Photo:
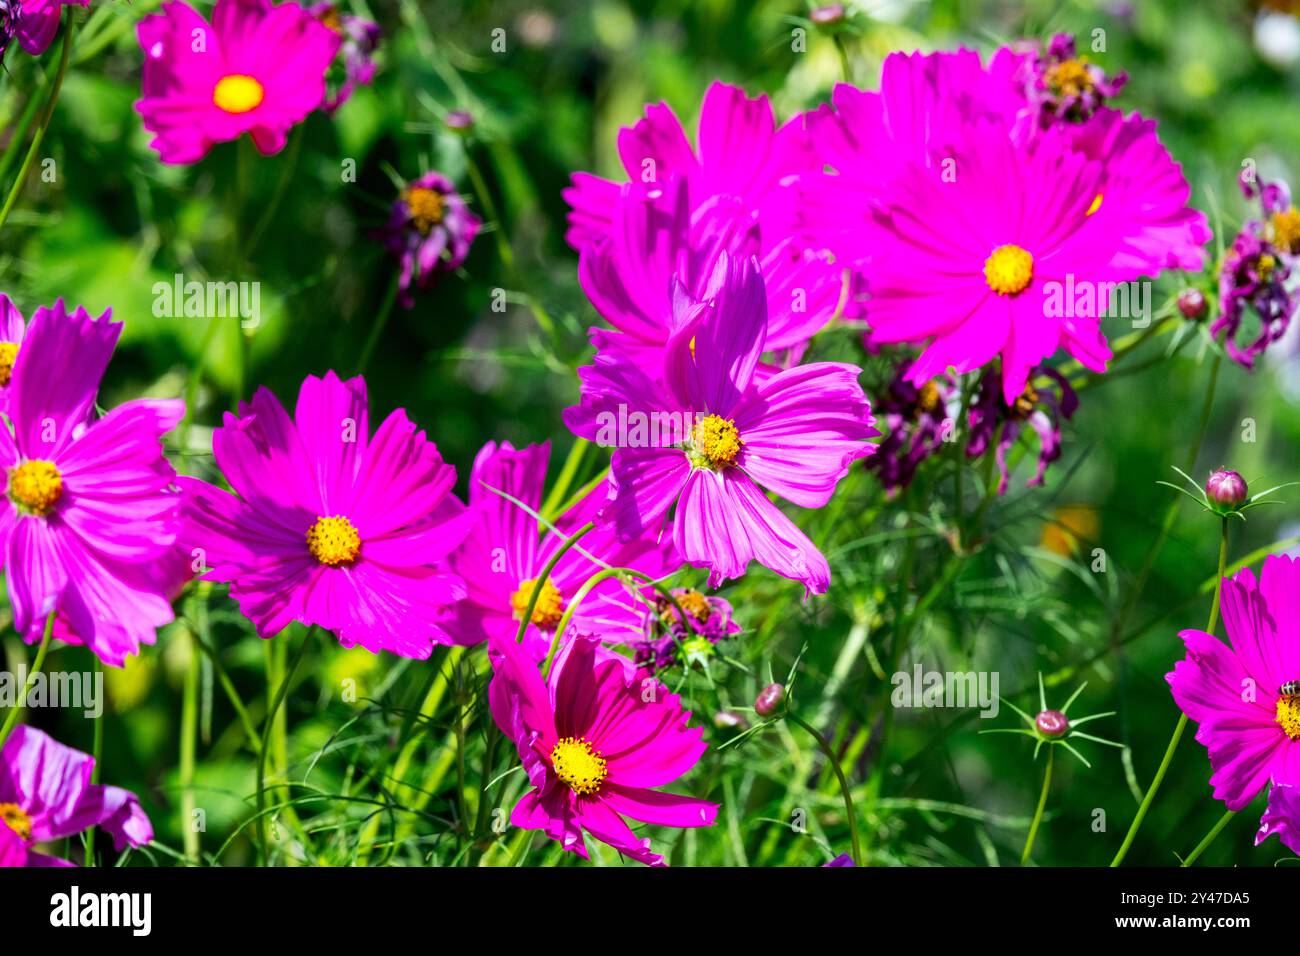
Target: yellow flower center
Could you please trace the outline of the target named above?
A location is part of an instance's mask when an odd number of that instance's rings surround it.
[[[733,420],[723,418],[714,414],[709,414],[696,423],[692,431],[690,441],[690,455],[692,463],[698,467],[705,467],[716,470],[734,464],[743,443]]]
[[[306,540],[310,553],[322,564],[335,567],[352,562],[358,557],[361,546],[361,541],[359,533],[353,524],[344,516],[319,517],[306,534]]]
[[[1039,399],[1038,393],[1030,384],[1026,384],[1025,388],[1015,402],[1012,409],[1012,416],[1019,419],[1024,419],[1029,417],[1037,406]]]
[[[1274,245],[1291,255],[1300,254],[1300,211],[1293,204],[1287,210],[1276,212],[1272,215],[1270,222],[1270,229]]]
[[[318,21],[323,25],[337,33],[342,33],[342,22],[340,14],[337,7],[330,5],[321,12],[318,16]]]
[[[217,83],[213,92],[213,103],[223,111],[233,114],[241,114],[249,112],[260,105],[264,98],[264,88],[258,80],[250,76],[242,74],[233,74],[222,77]]]
[[[60,500],[63,488],[61,474],[52,462],[41,460],[29,460],[10,470],[8,491],[11,499],[18,507],[28,513],[43,516]]]
[[[941,394],[939,388],[932,380],[924,384],[919,391],[916,403],[917,414],[927,414],[935,411],[941,406]]]
[[[1087,61],[1083,58],[1062,61],[1053,65],[1046,71],[1046,78],[1049,88],[1058,95],[1077,96],[1093,88],[1093,79],[1087,68]]]
[[[1291,740],[1300,740],[1300,696],[1282,695],[1277,699],[1276,708],[1276,722]]]
[[[30,841],[32,832],[32,820],[16,803],[0,803],[0,823],[4,824],[12,831],[25,841]]]
[[[7,387],[11,381],[13,369],[19,349],[19,345],[11,342],[0,342],[0,387]]]
[[[608,775],[606,762],[600,751],[594,751],[590,743],[584,738],[565,737],[558,741],[551,754],[552,765],[558,777],[580,796],[597,792]]]
[[[1276,258],[1269,254],[1264,254],[1259,257],[1257,264],[1257,269],[1260,280],[1265,282],[1269,281],[1277,264]]]
[[[983,271],[989,288],[1001,295],[1015,295],[1029,286],[1033,275],[1033,257],[1028,251],[1014,244],[1007,244],[997,247],[986,260]]]
[[[563,616],[564,605],[561,593],[548,578],[542,586],[530,617],[531,623],[543,629],[554,629]],[[521,582],[517,591],[511,596],[510,603],[516,620],[522,620],[536,584],[536,579],[528,579]]]
[[[406,204],[409,220],[422,235],[427,235],[444,219],[446,203],[442,194],[435,190],[421,187],[412,187],[404,190],[401,195],[402,201]]]
[[[683,612],[702,624],[707,622],[713,612],[705,595],[695,589],[686,589],[675,596]],[[670,623],[676,618],[676,610],[670,603],[665,610],[664,618],[666,623]]]

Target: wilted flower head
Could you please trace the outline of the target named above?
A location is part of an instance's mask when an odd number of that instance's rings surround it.
[[[480,219],[472,213],[449,179],[439,173],[431,171],[406,185],[394,203],[388,221],[378,235],[400,263],[399,285],[403,293],[403,304],[409,307],[415,302],[409,291],[412,285],[420,289],[431,288],[438,272],[454,271],[463,263],[482,224]]]
[[[1081,122],[1089,119],[1112,98],[1119,93],[1127,78],[1123,71],[1109,78],[1101,67],[1089,61],[1088,56],[1077,56],[1075,40],[1070,34],[1058,33],[1052,37],[1045,51],[1038,45],[1034,45],[1022,65],[1026,97],[1037,111],[1040,126],[1047,127],[1058,121]]]
[[[878,398],[873,407],[885,428],[885,438],[865,463],[867,469],[876,472],[885,488],[892,492],[909,484],[921,462],[940,450],[954,433],[954,422],[949,414],[948,403],[956,396],[957,390],[950,377],[944,374],[918,386],[908,380],[909,360],[898,365],[884,394]]]
[[[326,94],[325,74],[340,45],[340,36],[296,3],[287,2],[273,6],[270,0],[217,0],[210,24],[185,2],[165,2],[160,13],[145,17],[136,28],[144,56],[142,98],[134,104],[148,130],[155,134],[151,144],[164,164],[191,164],[203,158],[215,143],[236,140],[247,131],[261,153],[271,155],[284,148],[289,130],[322,104]]]
[[[312,5],[308,10],[310,14],[341,37],[342,79],[329,85],[336,90],[325,99],[324,109],[331,114],[344,104],[357,86],[370,84],[376,69],[374,58],[382,33],[378,24],[343,11],[331,0]]]
[[[725,638],[738,634],[743,629],[733,618],[733,606],[724,599],[689,588],[672,589],[676,605],[661,595],[656,596],[653,607],[643,613],[644,636],[631,642],[636,664],[654,671],[671,667],[683,654],[689,664],[710,656],[710,648]]]
[[[995,368],[986,373],[980,383],[978,393],[969,413],[970,440],[967,449],[968,457],[976,458],[985,453],[997,436],[995,453],[1000,475],[998,494],[1005,494],[1009,481],[1006,455],[1027,425],[1037,434],[1040,448],[1036,473],[1025,483],[1030,487],[1042,484],[1048,465],[1061,455],[1061,423],[1072,418],[1078,404],[1077,396],[1067,379],[1054,368],[1042,367],[1032,373],[1020,395],[1009,404],[1004,401],[999,372]],[[1050,380],[1046,385],[1038,380],[1044,377]]]
[[[63,6],[70,5],[86,7],[90,0],[0,0],[0,60],[4,57],[11,43],[16,39],[23,50],[34,56],[39,56],[49,47],[57,32]]]

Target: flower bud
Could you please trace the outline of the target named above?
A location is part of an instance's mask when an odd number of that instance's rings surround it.
[[[450,129],[459,132],[467,132],[473,128],[474,124],[473,116],[468,111],[460,110],[454,110],[447,113],[444,119],[445,125]]]
[[[763,717],[771,716],[780,706],[785,701],[785,687],[778,683],[772,683],[760,692],[755,701],[754,707],[756,712]]]
[[[1065,714],[1060,711],[1048,709],[1040,712],[1035,719],[1036,728],[1042,735],[1052,738],[1058,738],[1065,735],[1069,728],[1069,721]]]
[[[1237,472],[1221,468],[1215,471],[1209,476],[1205,488],[1205,492],[1210,502],[1219,508],[1229,510],[1236,510],[1247,501],[1248,493],[1247,483]]]
[[[824,26],[842,22],[845,18],[846,11],[843,4],[830,4],[814,8],[808,16],[813,23]]]
[[[1187,288],[1178,296],[1177,305],[1182,315],[1188,319],[1199,320],[1207,314],[1207,299],[1201,290],[1193,288]]]

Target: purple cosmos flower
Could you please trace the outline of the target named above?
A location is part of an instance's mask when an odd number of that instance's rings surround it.
[[[711,656],[711,648],[722,640],[740,633],[743,628],[733,619],[734,609],[726,600],[689,588],[676,588],[671,591],[681,611],[662,595],[656,596],[653,607],[643,610],[641,636],[628,642],[633,650],[635,664],[655,672],[675,665],[680,650],[691,663]]]
[[[595,518],[608,499],[607,485],[597,488],[556,520],[554,530],[540,528],[537,519],[550,451],[549,443],[516,450],[508,443],[490,442],[477,454],[470,478],[470,509],[473,514],[473,531],[450,557],[447,567],[466,581],[467,597],[456,604],[444,626],[454,644],[473,645],[495,636],[513,641],[539,575],[568,536]],[[659,580],[681,567],[669,535],[657,540],[646,537],[622,542],[608,525],[589,532],[559,559],[539,594],[524,643],[532,658],[542,660],[550,650],[555,630],[570,601],[587,579],[605,567],[627,567]],[[571,618],[571,627],[582,633],[601,633],[614,643],[623,643],[640,632],[641,606],[618,581],[606,580],[588,593]],[[523,503],[523,507],[498,492]]]
[[[332,86],[336,92],[327,95],[323,107],[329,113],[333,113],[347,101],[357,86],[367,85],[372,81],[376,68],[373,58],[383,33],[378,24],[352,14],[341,11],[336,3],[326,0],[308,7],[308,13],[341,37],[342,80]]]
[[[1271,835],[1277,835],[1280,841],[1295,853],[1300,854],[1300,788],[1290,784],[1274,783],[1270,790],[1266,810],[1261,819],[1261,824],[1256,836],[1255,845],[1259,845]]]
[[[101,827],[112,836],[116,850],[147,845],[153,838],[152,828],[135,795],[121,788],[91,784],[94,758],[57,742],[40,731],[22,724],[14,728],[0,753],[0,867],[74,866],[67,861],[35,852],[35,846],[78,834],[91,827]]]
[[[40,639],[47,614],[56,610],[74,633],[104,662],[118,667],[144,643],[154,643],[157,628],[174,619],[168,598],[155,567],[172,548],[180,525],[180,497],[173,485],[175,473],[163,454],[162,436],[183,418],[184,403],[177,400],[139,400],[126,403],[99,419],[94,413],[97,389],[123,327],[105,314],[95,321],[81,307],[69,315],[60,299],[52,308],[38,308],[29,323],[14,365],[7,400],[12,429],[0,429],[0,468],[4,468],[6,496],[0,508],[0,540],[16,631],[30,641]]]
[[[57,33],[63,6],[70,5],[86,7],[90,0],[0,0],[0,60],[16,38],[23,51],[38,57],[47,50]]]
[[[1213,773],[1210,779],[1214,796],[1235,811],[1243,810],[1267,783],[1300,785],[1300,644],[1294,637],[1298,623],[1296,596],[1300,591],[1300,563],[1291,557],[1271,556],[1265,559],[1259,578],[1247,567],[1221,583],[1222,612],[1229,645],[1200,629],[1180,632],[1188,654],[1166,676],[1177,704],[1198,727],[1195,739],[1207,748]],[[1271,821],[1273,826],[1286,804],[1280,803]]]
[[[1300,212],[1291,204],[1285,186],[1279,183],[1267,184],[1257,180],[1248,170],[1239,180],[1244,196],[1259,199],[1263,218],[1247,220],[1224,258],[1219,275],[1220,314],[1211,327],[1211,335],[1222,337],[1229,356],[1247,369],[1252,369],[1258,356],[1284,335],[1300,300],[1288,288],[1293,256],[1300,251]],[[1259,320],[1259,334],[1243,348],[1237,344],[1237,334],[1249,309]]]
[[[682,709],[680,698],[650,678],[638,680],[625,659],[604,649],[598,640],[576,636],[564,642],[545,683],[536,666],[512,640],[489,639],[494,674],[489,689],[490,710],[499,728],[514,742],[533,788],[523,796],[512,812],[511,824],[526,829],[541,829],[565,849],[587,859],[584,832],[645,865],[664,866],[663,856],[652,852],[650,840],[633,834],[623,816],[654,825],[692,828],[713,825],[718,805],[657,790],[692,770],[705,750],[701,727],[687,727],[691,713]]]
[[[954,421],[948,406],[957,394],[956,386],[946,374],[918,386],[908,381],[907,376],[911,364],[910,359],[898,365],[883,397],[874,403],[873,407],[885,427],[885,438],[877,447],[877,451],[865,461],[866,467],[878,475],[883,486],[891,493],[910,484],[920,463],[943,448],[945,441],[951,441],[954,434]]]
[[[1076,54],[1075,40],[1070,34],[1058,33],[1053,36],[1045,52],[1035,43],[1023,60],[1021,78],[1025,85],[1025,96],[1037,114],[1039,125],[1045,128],[1059,121],[1078,123],[1088,120],[1120,92],[1127,79],[1127,73],[1121,72],[1109,78],[1101,67]]]
[[[456,469],[443,463],[437,449],[398,408],[370,435],[366,386],[361,376],[343,382],[331,371],[322,379],[310,376],[303,381],[293,420],[268,389],[261,388],[213,433],[214,459],[238,496],[191,477],[179,479],[186,497],[184,543],[210,569],[205,579],[231,583],[230,593],[264,639],[274,636],[295,620],[334,632],[342,644],[422,659],[429,657],[433,644],[452,640],[437,622],[447,606],[466,595],[464,582],[436,566],[460,543],[471,526],[467,511],[451,494]]]
[[[411,307],[415,301],[409,291],[413,284],[420,289],[431,288],[437,273],[453,271],[461,266],[468,254],[471,244],[481,228],[481,220],[470,211],[450,180],[436,172],[429,172],[405,186],[394,204],[388,221],[378,234],[390,253],[399,259],[401,270],[399,281],[404,306]]]
[[[802,507],[822,508],[851,464],[875,450],[866,440],[877,434],[855,365],[821,362],[790,368],[759,382],[755,375],[766,331],[765,293],[757,261],[722,255],[702,299],[696,299],[678,284],[673,295],[673,329],[666,347],[663,381],[654,381],[636,366],[615,356],[580,370],[583,403],[564,412],[567,425],[578,434],[615,449],[611,467],[613,498],[603,514],[625,540],[659,532],[672,505],[678,506],[671,534],[684,561],[710,570],[710,587],[743,575],[751,559],[788,578],[802,581],[809,593],[823,593],[829,582],[829,567],[817,547],[764,495],[763,487]]]
[[[976,458],[985,453],[997,435],[995,455],[1000,474],[998,494],[1005,494],[1010,480],[1006,460],[1007,451],[1015,444],[1026,425],[1038,434],[1040,448],[1037,471],[1026,483],[1030,487],[1042,484],[1047,466],[1061,455],[1061,422],[1072,418],[1078,404],[1076,393],[1065,378],[1053,368],[1042,367],[1035,370],[1019,396],[1009,405],[1004,402],[1000,374],[995,370],[988,371],[981,381],[976,399],[969,412],[971,436],[967,451],[969,457]],[[1035,387],[1034,380],[1043,376],[1050,378],[1056,387]]]

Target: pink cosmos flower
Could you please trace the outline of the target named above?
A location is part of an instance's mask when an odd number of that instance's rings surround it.
[[[139,400],[125,403],[101,418],[94,416],[96,393],[122,328],[105,314],[95,321],[81,307],[69,315],[62,302],[36,310],[14,364],[7,405],[14,430],[0,429],[0,466],[4,471],[6,496],[0,508],[0,542],[16,630],[30,641],[41,637],[46,616],[56,610],[82,642],[106,663],[119,666],[144,643],[154,643],[157,628],[173,620],[171,606],[154,567],[173,546],[179,526],[179,496],[173,484],[176,473],[163,455],[162,438],[185,414],[180,400]]]
[[[815,545],[765,496],[764,486],[803,508],[824,506],[852,462],[875,450],[866,440],[877,434],[855,365],[821,362],[790,368],[759,382],[755,375],[766,329],[765,292],[756,261],[721,256],[701,300],[675,285],[672,333],[666,346],[663,381],[655,381],[628,361],[598,355],[596,365],[581,369],[582,403],[565,411],[565,421],[575,433],[615,449],[611,467],[613,496],[603,515],[625,539],[661,532],[668,509],[678,507],[672,533],[679,554],[691,565],[710,568],[710,586],[743,575],[751,559],[804,585],[811,594],[826,591],[830,569]]]
[[[14,367],[26,329],[26,323],[22,314],[7,295],[0,294],[0,412],[7,412],[10,389]]]
[[[70,5],[86,7],[90,0],[0,0],[0,59],[2,59],[11,42],[16,38],[23,50],[34,56],[39,56],[47,50],[57,33],[63,6]]]
[[[466,580],[467,598],[456,604],[445,626],[454,643],[472,646],[494,636],[513,641],[538,577],[568,536],[595,518],[608,499],[607,486],[597,488],[555,521],[555,530],[546,529],[540,534],[537,520],[550,451],[549,442],[516,450],[508,443],[489,443],[478,453],[470,477],[470,508],[474,516],[474,529],[448,561],[448,569]],[[534,659],[543,660],[551,646],[555,630],[570,601],[588,578],[605,567],[627,567],[659,580],[681,567],[670,539],[620,541],[609,526],[590,531],[560,558],[541,590],[525,638],[525,647]],[[575,611],[570,625],[580,633],[600,633],[613,643],[624,643],[640,631],[641,606],[618,581],[607,580],[590,591]],[[524,504],[525,508],[495,492],[502,492]]]
[[[23,725],[16,726],[0,751],[0,867],[71,867],[73,863],[36,852],[33,846],[59,840],[98,825],[112,836],[116,850],[146,845],[153,840],[153,830],[135,795],[121,788],[92,784],[93,757],[65,746],[36,729]]]
[[[270,0],[217,0],[210,26],[191,6],[174,0],[164,4],[162,12],[145,17],[138,26],[138,37],[145,55],[141,99],[134,104],[148,130],[155,134],[151,144],[165,164],[189,164],[201,160],[215,143],[235,140],[247,131],[262,154],[274,154],[285,146],[288,130],[321,105],[326,95],[326,75],[342,38],[297,3],[288,2],[273,6]]]
[[[186,497],[184,543],[210,569],[205,579],[231,583],[230,593],[264,639],[274,636],[295,620],[334,632],[342,644],[422,659],[429,657],[433,644],[452,640],[437,622],[448,605],[466,595],[463,581],[435,566],[461,542],[471,526],[464,507],[450,494],[456,472],[399,408],[370,436],[366,386],[361,376],[343,382],[331,371],[322,379],[310,376],[303,381],[293,420],[268,389],[261,388],[213,433],[214,458],[236,495],[190,477],[179,480]]]
[[[1300,560],[1282,556],[1268,556],[1258,579],[1248,567],[1222,582],[1222,612],[1229,645],[1198,629],[1180,632],[1188,653],[1166,677],[1178,706],[1198,727],[1195,738],[1207,748],[1213,773],[1210,778],[1214,797],[1224,801],[1230,810],[1242,810],[1268,783],[1300,785],[1300,605]]]
[[[494,672],[488,694],[494,722],[515,743],[533,789],[523,796],[512,812],[511,823],[525,829],[540,829],[567,850],[587,859],[586,833],[633,859],[651,866],[665,866],[663,857],[651,851],[650,839],[636,836],[622,817],[660,826],[697,827],[713,825],[718,807],[711,803],[658,790],[694,768],[706,748],[701,727],[688,728],[690,713],[682,709],[680,698],[652,679],[639,680],[629,672],[626,659],[603,650],[597,640],[579,636],[567,640],[554,660],[549,679],[544,682],[534,662],[511,640],[489,639]]]
[[[1277,835],[1280,841],[1295,853],[1300,854],[1300,788],[1290,784],[1274,783],[1270,790],[1266,810],[1261,819],[1261,824],[1256,836],[1255,845],[1261,845],[1270,835]]]

